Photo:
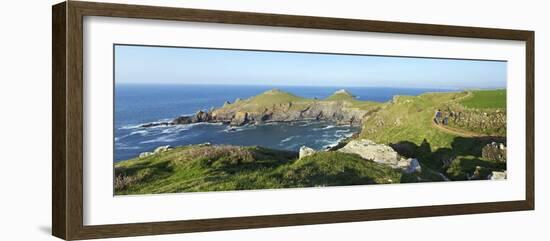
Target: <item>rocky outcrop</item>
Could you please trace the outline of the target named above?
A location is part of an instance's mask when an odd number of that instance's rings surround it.
[[[506,162],[506,148],[504,144],[500,143],[493,142],[489,144],[488,144],[482,148],[482,157],[489,160],[497,161],[502,162]]]
[[[337,151],[348,153],[352,153],[360,155],[362,158],[386,165],[396,169],[401,169],[403,172],[408,173],[421,172],[421,166],[416,158],[404,158],[402,157],[388,145],[381,144],[377,144],[372,141],[364,139],[359,139],[350,141],[347,145]]]
[[[299,151],[299,159],[301,159],[305,157],[310,156],[316,153],[317,152],[313,149],[305,146],[302,146]]]
[[[170,149],[170,146],[168,145],[164,145],[166,146],[160,146],[155,149],[153,153],[155,154],[159,153],[164,152]]]
[[[230,124],[236,126],[240,126],[248,123],[248,113],[246,112],[237,112],[233,117],[230,121]]]
[[[353,108],[349,102],[343,101],[309,101],[305,102],[293,102],[277,103],[260,108],[254,109],[240,108],[239,106],[216,109],[211,113],[213,121],[218,122],[230,123],[231,125],[258,124],[269,122],[314,121],[331,121],[337,124],[345,125],[360,126],[364,116],[368,114],[369,110]]]
[[[168,145],[164,145],[166,146],[160,146],[156,148],[155,149],[153,152],[143,152],[139,154],[139,158],[144,158],[149,156],[158,154],[166,151],[170,149],[170,146]]]
[[[203,122],[212,122],[213,120],[211,113],[212,112],[202,111],[198,111],[195,115],[189,116],[181,116],[176,118],[171,121],[167,122],[156,122],[144,124],[139,127],[142,127],[166,126],[176,125],[189,124]]]
[[[440,108],[443,116],[448,118],[449,126],[476,132],[494,135],[506,135],[506,126],[507,122],[506,117],[506,110],[502,109],[472,109],[466,108],[456,103],[454,103]]]
[[[400,158],[399,154],[393,150],[390,146],[381,144],[377,144],[371,140],[363,139],[359,139],[350,141],[347,145],[338,150],[347,153],[352,153],[359,154],[362,158],[385,164],[397,164]]]
[[[153,155],[153,152],[143,152],[139,154],[139,158],[143,158]]]
[[[303,121],[330,121],[342,125],[360,126],[364,117],[371,112],[376,111],[374,108],[356,108],[352,102],[354,99],[350,93],[344,90],[337,91],[333,96],[349,95],[352,98],[339,98],[332,100],[330,97],[325,100],[304,99],[279,90],[270,90],[258,96],[244,100],[238,99],[232,104],[226,101],[222,107],[208,111],[199,111],[195,115],[178,117],[170,122],[149,123],[141,126],[148,127],[166,125],[188,124],[202,122],[223,123],[238,126],[249,124],[259,124],[269,122],[280,122]]]

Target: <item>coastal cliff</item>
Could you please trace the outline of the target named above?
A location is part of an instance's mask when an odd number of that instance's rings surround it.
[[[299,97],[290,93],[276,89],[272,89],[261,94],[244,100],[238,99],[233,102],[226,101],[222,107],[218,108],[214,108],[208,111],[202,110],[191,116],[180,116],[169,122],[161,122],[144,124],[143,127],[148,127],[162,125],[170,125],[187,124],[203,122],[216,123],[222,123],[237,126],[248,124],[259,124],[271,122],[314,121],[330,121],[340,125],[361,126],[364,117],[380,108],[381,103],[362,101],[357,100],[352,94],[345,90],[338,90],[332,95],[325,99],[311,99]]]

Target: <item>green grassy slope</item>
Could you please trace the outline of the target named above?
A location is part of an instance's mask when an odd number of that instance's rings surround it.
[[[357,155],[337,152],[322,152],[297,160],[296,153],[268,149],[259,147],[215,146],[203,146],[196,145],[175,148],[162,153],[143,158],[137,158],[115,164],[115,191],[116,195],[208,191],[262,189],[300,187],[351,185],[382,183],[399,183],[401,179],[401,172],[379,164],[361,158]]]
[[[251,98],[227,105],[225,105],[221,110],[237,110],[243,112],[260,112],[275,105],[286,105],[290,103],[290,110],[300,110],[304,109],[308,106],[321,103],[332,102],[342,102],[346,103],[348,107],[369,110],[378,106],[382,105],[382,103],[367,101],[361,101],[356,99],[349,92],[341,93],[336,93],[323,100],[305,98],[277,89],[272,89]]]
[[[469,108],[476,108],[480,109],[489,108],[506,108],[506,90],[480,90],[478,91],[472,91],[472,96],[461,101],[461,104]]]
[[[488,170],[502,170],[506,167],[499,166],[492,162],[481,158],[481,150],[483,146],[494,141],[499,142],[506,142],[506,136],[487,136],[481,135],[470,136],[471,131],[464,131],[464,134],[460,134],[460,129],[454,128],[459,134],[436,127],[433,122],[434,114],[441,106],[459,103],[471,95],[467,92],[454,92],[450,93],[428,93],[418,96],[396,96],[393,101],[371,116],[364,122],[362,131],[358,137],[373,140],[379,143],[389,144],[401,154],[405,156],[419,158],[422,165],[443,173],[448,173],[450,178],[454,180],[466,180],[466,174],[472,175],[472,165],[482,167]],[[445,161],[457,160],[452,167],[444,165]]]
[[[458,99],[468,94],[463,92],[455,92],[451,93],[429,93],[418,96],[398,96],[394,97],[393,101],[385,106],[379,111],[370,116],[364,123],[360,137],[372,140],[379,143],[397,143],[401,141],[408,141],[420,145],[425,139],[429,141],[432,147],[436,148],[441,147],[449,147],[455,136],[446,132],[441,131],[432,125],[434,114],[441,104]]]
[[[292,103],[295,108],[301,108],[302,105],[306,105],[311,103],[315,100],[300,97],[293,94],[276,89],[270,90],[250,98],[243,100],[224,106],[223,109],[235,109],[241,111],[246,111],[251,112],[260,111],[267,107],[270,107],[274,105],[282,105]]]
[[[282,103],[295,102],[303,102],[308,101],[308,99],[300,97],[290,93],[282,91],[278,89],[272,89],[261,94],[253,97],[247,102],[249,103],[253,103],[259,105],[270,105]]]

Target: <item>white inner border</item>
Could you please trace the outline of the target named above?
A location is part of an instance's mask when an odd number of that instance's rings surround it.
[[[84,197],[84,225],[94,225],[245,216],[366,209],[519,200],[525,200],[525,43],[521,41],[491,40],[395,34],[253,26],[102,17],[84,17]],[[508,117],[508,179],[504,181],[482,181],[337,187],[221,192],[131,196],[113,196],[113,43],[176,46],[317,52],[409,56],[507,60],[508,81],[507,86],[508,100],[507,105]]]

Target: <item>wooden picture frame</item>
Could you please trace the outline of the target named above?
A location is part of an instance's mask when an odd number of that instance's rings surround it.
[[[52,102],[53,106],[52,121],[52,232],[54,236],[68,240],[179,233],[302,225],[408,218],[528,210],[534,210],[534,31],[529,31],[393,22],[255,13],[190,9],[71,1],[53,5],[52,28],[52,61]],[[526,61],[526,154],[525,158],[526,172],[525,200],[467,204],[409,207],[292,214],[159,222],[87,226],[83,224],[83,63],[83,16],[103,16],[121,18],[132,18],[270,26],[391,33],[524,41],[526,45],[525,53]]]

